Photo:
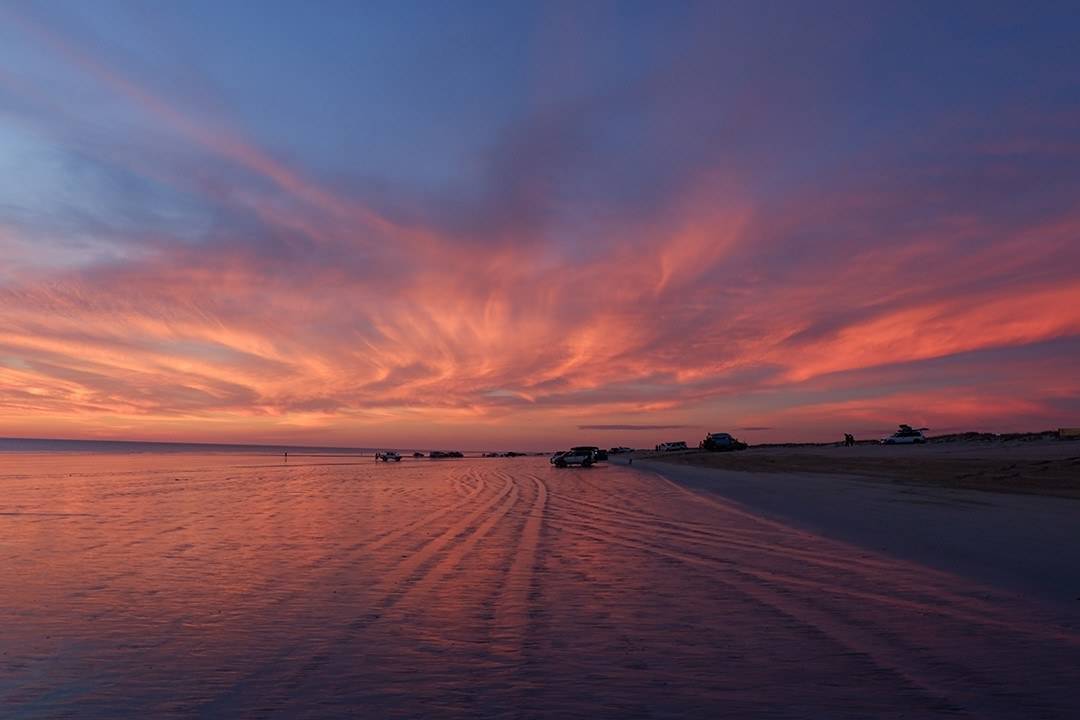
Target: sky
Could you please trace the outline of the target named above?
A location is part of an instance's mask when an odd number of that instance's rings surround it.
[[[882,435],[903,421],[939,433],[971,430],[1006,432],[1080,425],[1080,21],[1071,3],[593,2],[109,2],[0,0],[0,436],[525,449],[584,443],[643,447],[724,430],[751,442],[814,441]]]

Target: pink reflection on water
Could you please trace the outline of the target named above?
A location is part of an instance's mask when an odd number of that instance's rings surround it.
[[[743,717],[915,717],[958,714],[979,717],[1068,717],[1080,709],[1076,690],[1080,637],[1020,600],[927,568],[858,550],[763,518],[717,498],[704,498],[651,475],[616,467],[560,471],[539,460],[407,461],[391,466],[362,461],[224,456],[1,456],[0,703],[17,716],[345,715],[424,716],[680,717],[725,714]]]

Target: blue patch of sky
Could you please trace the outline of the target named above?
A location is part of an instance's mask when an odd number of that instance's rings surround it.
[[[582,4],[353,2],[226,4],[201,0],[179,4],[55,2],[25,5],[29,14],[186,111],[213,124],[231,125],[257,145],[325,180],[362,193],[379,183],[417,197],[469,198],[484,194],[507,140],[547,113],[564,114],[555,142],[569,144],[568,157],[553,169],[553,197],[566,228],[622,213],[648,213],[708,168],[728,169],[752,192],[766,198],[837,178],[853,165],[895,168],[901,150],[968,113],[996,113],[1029,103],[1037,112],[1068,108],[1077,100],[1076,16],[1066,4],[1045,4],[1026,13],[1007,3],[870,5],[862,3],[646,3]],[[0,31],[0,55],[22,80],[64,97],[64,106],[85,124],[83,131],[153,139],[154,121],[12,27]]]
[[[133,255],[142,244],[148,248],[155,243],[199,241],[209,229],[211,220],[203,204],[169,187],[123,168],[87,155],[80,149],[63,145],[13,124],[0,125],[0,176],[7,178],[0,200],[0,224],[6,226],[26,244],[35,244],[42,248],[37,258],[40,264],[72,265],[93,263]]]

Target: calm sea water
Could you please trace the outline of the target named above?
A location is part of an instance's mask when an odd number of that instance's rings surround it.
[[[686,717],[852,718],[879,717],[1067,718],[1080,716],[1080,636],[1019,599],[766,520],[722,500],[694,494],[653,474],[620,467],[557,470],[538,458],[377,463],[367,458],[276,458],[264,454],[40,453],[0,454],[0,715],[6,718],[329,717],[681,718]]]
[[[74,440],[52,439],[0,438],[0,453],[45,453],[68,452],[95,454],[171,454],[175,453],[194,454],[240,454],[273,456],[282,455],[286,450],[295,455],[310,454],[359,454],[372,452],[375,448],[316,447],[310,446],[207,444],[201,443],[142,442],[106,440]]]

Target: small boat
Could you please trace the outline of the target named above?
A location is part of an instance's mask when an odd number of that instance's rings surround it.
[[[376,461],[381,460],[384,462],[394,461],[395,462],[400,462],[402,458],[400,454],[394,451],[384,451],[380,452],[376,452],[375,457]]]

